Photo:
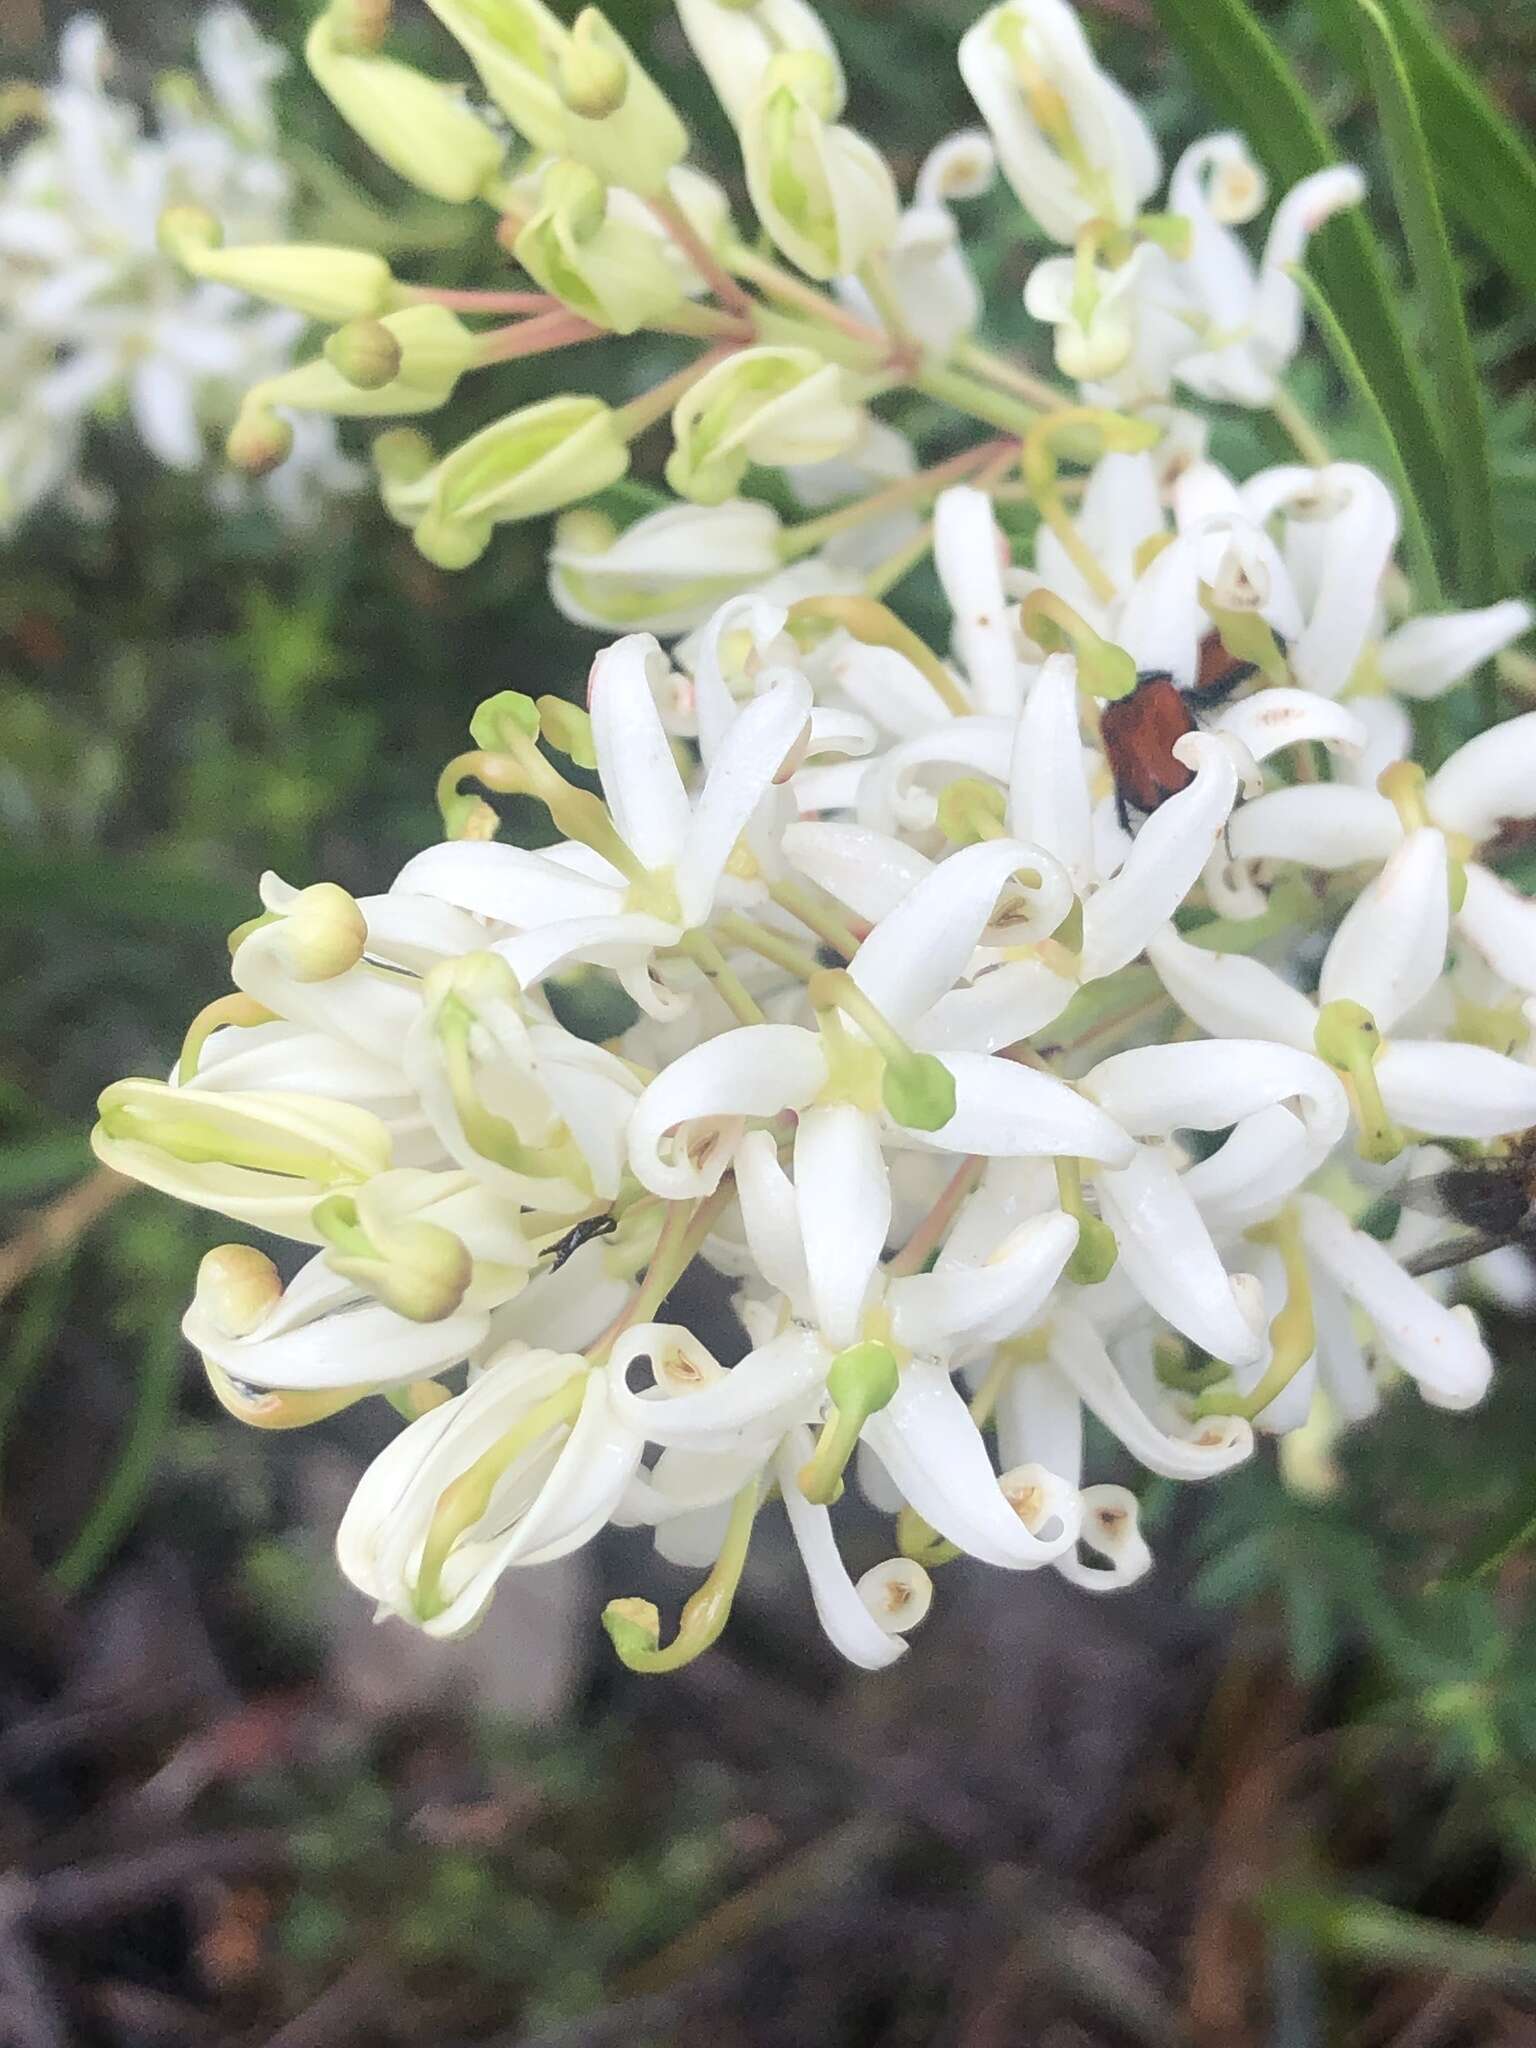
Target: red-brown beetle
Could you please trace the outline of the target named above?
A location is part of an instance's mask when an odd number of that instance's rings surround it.
[[[1255,663],[1233,659],[1215,631],[1201,641],[1196,682],[1182,691],[1167,671],[1142,672],[1129,696],[1102,705],[1099,731],[1115,783],[1117,812],[1123,829],[1131,831],[1131,810],[1146,816],[1191,782],[1194,772],[1172,751],[1178,740],[1200,728],[1196,712],[1217,708],[1258,671]]]

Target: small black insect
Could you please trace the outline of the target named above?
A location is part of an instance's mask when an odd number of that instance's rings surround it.
[[[1405,1270],[1419,1278],[1516,1243],[1536,1244],[1536,1130],[1522,1133],[1505,1156],[1459,1163],[1411,1181],[1401,1191],[1402,1202],[1418,1210],[1447,1217],[1466,1226],[1468,1233],[1405,1261]]]
[[[1177,741],[1200,728],[1196,713],[1216,709],[1259,671],[1253,662],[1234,660],[1214,630],[1201,641],[1196,679],[1189,689],[1180,689],[1167,671],[1142,671],[1130,695],[1102,706],[1099,731],[1115,782],[1117,812],[1123,830],[1131,831],[1131,810],[1148,816],[1168,798],[1189,786],[1194,772],[1172,752]]]
[[[617,1228],[618,1219],[612,1212],[585,1219],[577,1224],[540,1256],[552,1259],[549,1272],[556,1272],[579,1250],[587,1243],[611,1233]]]

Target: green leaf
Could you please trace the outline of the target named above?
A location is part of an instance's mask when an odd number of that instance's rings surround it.
[[[1536,294],[1536,240],[1530,229],[1536,214],[1536,158],[1512,123],[1446,41],[1420,0],[1382,0],[1414,88],[1445,202],[1469,234],[1528,292]],[[1362,82],[1367,78],[1366,53],[1353,0],[1311,0],[1312,11],[1344,62]]]
[[[1375,428],[1402,507],[1405,543],[1421,600],[1430,609],[1440,609],[1445,601],[1432,544],[1420,505],[1390,421],[1371,380],[1319,283],[1303,267],[1292,265],[1289,271],[1302,291],[1320,333],[1340,373]]]
[[[1243,0],[1152,0],[1163,26],[1182,51],[1202,91],[1239,126],[1277,184],[1287,186],[1341,158],[1315,114],[1312,96]],[[1445,488],[1442,428],[1422,367],[1400,321],[1396,293],[1371,226],[1358,209],[1345,210],[1326,225],[1314,241],[1311,263],[1360,361],[1366,364],[1421,504],[1436,508]]]
[[[1429,352],[1443,411],[1450,522],[1463,599],[1484,603],[1498,596],[1502,582],[1493,517],[1493,487],[1486,422],[1476,364],[1462,300],[1462,286],[1451,247],[1418,105],[1392,27],[1376,0],[1354,0],[1365,27],[1366,59],[1380,117],[1397,204],[1426,312]]]
[[[1467,1981],[1525,1989],[1536,1986],[1536,1942],[1489,1936],[1395,1909],[1375,1901],[1321,1891],[1277,1886],[1266,1893],[1260,1903],[1264,1919],[1271,1925],[1308,1936],[1323,1952],[1354,1958],[1371,1965],[1446,1974]]]

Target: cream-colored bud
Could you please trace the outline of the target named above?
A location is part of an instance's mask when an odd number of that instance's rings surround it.
[[[287,244],[225,245],[217,221],[202,208],[179,205],[162,214],[158,231],[161,244],[194,277],[228,285],[320,321],[339,322],[387,311],[395,292],[389,265],[376,253],[345,247]]]
[[[557,78],[565,112],[564,151],[591,166],[607,183],[649,196],[663,192],[669,174],[687,152],[688,133],[667,99],[634,58],[626,43],[596,7],[587,7],[578,18],[561,53]]]
[[[231,465],[249,476],[260,477],[278,468],[291,452],[294,438],[292,426],[278,414],[259,404],[242,409],[226,439],[226,456]]]
[[[562,514],[556,522],[554,532],[555,549],[583,555],[596,555],[607,551],[619,538],[619,528],[609,516],[594,508],[581,507]]]
[[[622,54],[602,37],[603,20],[596,10],[589,7],[575,20],[570,39],[560,57],[558,69],[559,91],[568,109],[586,119],[597,120],[616,113],[625,103],[629,84],[629,69]]]
[[[399,372],[385,384],[371,390],[352,381],[323,355],[254,386],[245,398],[248,412],[282,406],[346,417],[382,417],[430,412],[445,403],[462,375],[477,361],[480,344],[451,310],[436,304],[421,304],[387,315],[379,322],[400,348]]]
[[[282,930],[284,956],[294,978],[304,983],[333,979],[356,965],[363,956],[367,935],[367,923],[355,899],[338,885],[324,881],[300,891],[284,915]]]
[[[457,1311],[474,1278],[474,1262],[465,1244],[453,1231],[421,1219],[390,1220],[383,1204],[371,1204],[365,1187],[353,1195],[335,1195],[316,1204],[312,1219],[316,1230],[327,1245],[327,1263],[341,1276],[353,1280],[398,1314],[414,1322],[440,1322]]]
[[[284,1286],[272,1260],[253,1246],[231,1243],[217,1247],[205,1255],[199,1267],[196,1284],[196,1304],[222,1335],[232,1339],[243,1338],[255,1330],[280,1300]]]
[[[324,345],[325,357],[347,381],[363,389],[376,389],[391,382],[399,373],[402,359],[401,345],[395,335],[377,318],[357,318],[349,321],[328,337]]]
[[[350,31],[361,0],[343,0],[343,5],[318,16],[305,42],[305,57],[312,74],[342,116],[378,156],[408,182],[436,197],[460,205],[478,196],[499,170],[506,150],[501,137],[466,105],[456,90],[380,54]]]

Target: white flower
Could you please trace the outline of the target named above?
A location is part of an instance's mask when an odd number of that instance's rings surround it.
[[[112,56],[99,21],[78,16],[60,39],[60,83],[47,93],[42,127],[16,150],[0,173],[0,318],[5,394],[0,404],[0,451],[7,452],[0,494],[0,528],[11,526],[71,481],[85,421],[122,412],[155,459],[175,469],[193,470],[205,459],[208,428],[228,422],[243,388],[286,367],[304,323],[294,315],[257,308],[225,288],[191,283],[156,241],[156,221],[167,206],[188,201],[213,212],[239,242],[285,240],[291,196],[289,175],[276,157],[268,86],[285,59],[236,5],[219,5],[204,14],[197,29],[198,58],[213,101],[162,92],[156,134],[145,134],[137,107],[105,89]],[[363,473],[337,455],[333,429],[322,423],[308,432],[282,485],[262,489],[282,517],[306,521],[317,497],[355,488]]]
[[[811,1112],[818,1104],[836,1113],[839,1137],[827,1164],[864,1187],[868,1175],[884,1183],[883,1141],[998,1157],[1067,1153],[1125,1164],[1130,1143],[1113,1123],[1061,1082],[971,1048],[961,982],[985,933],[1004,923],[1023,943],[1054,928],[1070,899],[1065,875],[1041,849],[1005,839],[967,848],[932,870],[865,938],[849,968],[854,991],[878,1012],[880,1024],[840,1009],[816,1032],[797,1025],[755,1025],[733,1030],[686,1053],[648,1086],[636,1107],[629,1136],[631,1166],[645,1185],[672,1200],[707,1193],[720,1181],[749,1118]],[[905,1120],[900,1094],[910,1072],[916,1093],[932,1092],[935,1116],[948,1099],[952,1112],[927,1128]],[[912,1050],[877,1045],[867,1033],[883,1027]],[[925,1049],[935,1043],[945,1048],[938,1062]],[[952,1022],[948,1011],[957,996],[961,1015]]]
[[[1139,110],[1097,65],[1075,12],[1062,0],[1008,0],[986,12],[962,38],[959,51],[961,73],[990,130],[1003,172],[1024,206],[1053,240],[1069,244],[1089,221],[1101,216],[1115,226],[1128,226],[1157,183],[1160,169],[1157,147]]]
[[[477,1624],[505,1569],[551,1561],[583,1545],[610,1519],[640,1461],[642,1442],[610,1412],[607,1376],[579,1357],[514,1346],[486,1366],[466,1391],[412,1422],[377,1456],[359,1482],[337,1533],[338,1562],[353,1584],[378,1602],[381,1612],[397,1614],[437,1637],[458,1636]]]
[[[1032,318],[1055,328],[1054,357],[1061,373],[1078,381],[1097,382],[1112,378],[1130,358],[1137,339],[1138,289],[1152,250],[1143,243],[1114,269],[1072,257],[1049,258],[1035,265],[1023,291],[1025,308]]]
[[[654,700],[652,676],[666,661],[651,635],[631,635],[602,652],[593,666],[589,699],[600,780],[619,839],[633,858],[630,875],[584,847],[565,845],[540,854],[492,842],[447,842],[409,861],[394,884],[396,893],[433,896],[491,919],[515,935],[494,942],[524,987],[577,956],[613,967],[644,1008],[667,1007],[648,975],[651,958],[706,922],[735,844],[804,732],[810,717],[810,690],[802,677],[787,672],[737,717],[697,796],[689,799]]]
[[[1398,808],[1378,792],[1337,783],[1274,791],[1236,814],[1230,841],[1235,856],[1247,860],[1287,859],[1329,871],[1399,859],[1405,831]],[[1424,827],[1443,847],[1447,836],[1466,854],[1496,834],[1502,822],[1536,816],[1536,713],[1527,713],[1483,731],[1449,758],[1423,788]],[[1502,979],[1526,993],[1536,993],[1536,908],[1483,863],[1464,857],[1465,895],[1452,920],[1454,931],[1475,947]],[[1415,1002],[1431,985],[1421,971]]]
[[[1289,190],[1278,205],[1260,265],[1256,267],[1230,223],[1249,219],[1264,204],[1264,182],[1240,135],[1218,133],[1194,144],[1181,157],[1169,182],[1168,211],[1189,221],[1192,245],[1176,276],[1189,301],[1191,324],[1198,339],[1194,352],[1179,358],[1177,378],[1208,400],[1266,407],[1302,339],[1302,298],[1288,268],[1302,261],[1310,235],[1342,209],[1360,203],[1366,190],[1363,175],[1352,166],[1336,166],[1311,174]]]

